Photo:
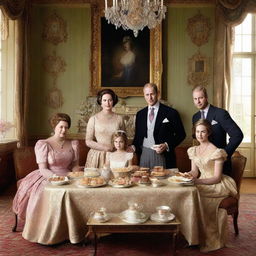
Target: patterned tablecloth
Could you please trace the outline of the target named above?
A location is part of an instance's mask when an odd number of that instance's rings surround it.
[[[128,188],[114,188],[108,185],[103,187],[93,188],[78,188],[74,180],[71,184],[59,186],[54,186],[50,184],[46,186],[36,211],[32,219],[27,219],[22,236],[29,241],[44,244],[55,244],[69,239],[71,243],[77,243],[83,240],[87,231],[86,223],[91,212],[98,210],[101,207],[105,207],[109,212],[116,213],[120,213],[128,208],[128,201],[133,201],[143,205],[143,212],[154,213],[157,206],[164,205],[169,205],[173,213],[178,217],[181,222],[181,231],[190,245],[199,244],[200,212],[199,195],[196,186],[184,186],[169,184],[166,180],[166,186],[155,188],[149,186],[143,187],[139,186],[135,186]]]

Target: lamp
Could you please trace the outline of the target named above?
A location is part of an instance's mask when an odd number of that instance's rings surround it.
[[[155,27],[165,18],[166,8],[163,4],[163,0],[112,0],[112,7],[108,7],[107,0],[105,0],[105,18],[107,19],[108,23],[112,23],[117,28],[121,27],[125,30],[129,29],[133,30],[134,36],[137,37],[139,30],[143,30],[143,28],[147,26],[150,30]]]

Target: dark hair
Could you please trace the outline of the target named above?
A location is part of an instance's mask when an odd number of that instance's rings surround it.
[[[192,89],[192,93],[195,91],[202,91],[204,94],[205,98],[208,98],[207,90],[204,86],[198,85],[200,86],[196,86]]]
[[[110,94],[112,97],[113,102],[113,106],[115,106],[116,105],[118,101],[118,97],[113,90],[109,89],[104,89],[100,91],[99,91],[97,95],[97,102],[100,106],[102,103],[102,99],[103,95],[108,94]]]
[[[112,144],[114,148],[114,140],[119,137],[123,138],[124,142],[124,148],[126,149],[128,145],[128,139],[125,131],[121,130],[119,130],[115,132],[112,136]]]
[[[143,90],[148,87],[151,87],[157,95],[158,91],[158,88],[156,84],[152,83],[146,83],[143,88]]]
[[[199,119],[198,121],[194,123],[192,130],[192,136],[195,140],[196,138],[196,127],[200,125],[202,125],[206,127],[208,134],[208,139],[210,140],[211,137],[210,137],[212,134],[212,128],[210,122],[206,119]]]
[[[64,121],[68,123],[68,128],[70,128],[71,124],[71,120],[70,116],[64,113],[57,113],[53,115],[50,119],[50,124],[53,129],[55,128],[60,121]]]

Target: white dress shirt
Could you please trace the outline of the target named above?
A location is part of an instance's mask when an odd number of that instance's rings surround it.
[[[147,126],[147,138],[144,138],[143,143],[143,147],[151,148],[154,144],[155,146],[155,142],[153,134],[156,120],[157,114],[158,114],[159,106],[160,105],[158,101],[156,104],[152,106],[148,106]],[[152,121],[150,123],[149,117],[150,111],[151,113],[151,108],[154,108],[154,117]]]

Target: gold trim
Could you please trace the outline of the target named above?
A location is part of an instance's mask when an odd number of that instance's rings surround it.
[[[210,34],[212,27],[210,21],[210,19],[202,15],[199,10],[199,12],[196,15],[188,19],[187,30],[188,33],[191,39],[191,41],[199,47],[207,43],[210,36]]]
[[[104,14],[103,7],[96,4],[92,4],[92,41],[91,50],[92,54],[91,59],[91,73],[92,77],[91,79],[90,96],[95,96],[99,90],[106,87],[101,87],[101,55],[100,57],[101,49],[101,24],[100,19]],[[162,31],[161,24],[154,29],[150,30],[150,82],[155,83],[158,87],[161,94],[161,88],[162,66]],[[118,95],[118,96],[123,98],[131,96],[143,96],[143,87],[107,87],[114,90]]]
[[[207,57],[201,54],[199,50],[198,53],[194,54],[188,61],[188,75],[187,80],[189,84],[193,86],[200,85],[207,86],[209,83],[210,78],[210,74],[209,69],[210,71],[209,64],[210,62],[209,57]]]

